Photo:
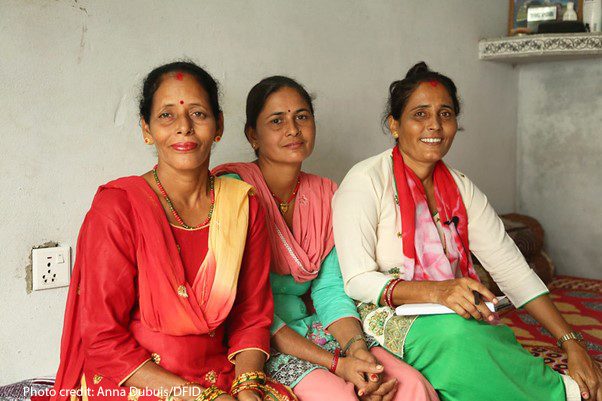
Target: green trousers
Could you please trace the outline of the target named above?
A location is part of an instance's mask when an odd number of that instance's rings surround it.
[[[563,381],[560,374],[548,367],[541,358],[535,358],[518,343],[511,329],[503,325],[495,326],[472,319],[467,320],[455,314],[422,316],[415,321],[405,339],[403,359],[423,374],[438,392],[442,401],[565,401],[566,397]]]

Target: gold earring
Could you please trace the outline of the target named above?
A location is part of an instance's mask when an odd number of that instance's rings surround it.
[[[398,135],[397,131],[393,131],[392,134],[393,138],[398,139],[399,135]]]
[[[153,143],[154,142],[150,139],[145,137],[144,140],[144,142],[148,145],[152,145]]]
[[[253,143],[255,144],[252,144],[252,148],[255,150],[257,150],[258,147],[257,144]]]

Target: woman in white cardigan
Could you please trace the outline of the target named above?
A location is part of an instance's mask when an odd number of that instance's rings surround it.
[[[550,300],[546,286],[529,267],[513,242],[506,234],[502,223],[482,192],[464,175],[448,167],[441,161],[450,148],[457,130],[457,118],[460,108],[454,83],[447,77],[428,69],[424,62],[411,68],[405,79],[391,83],[387,114],[388,127],[397,144],[393,149],[358,163],[347,174],[333,200],[335,241],[347,293],[358,301],[365,331],[390,351],[421,371],[439,393],[442,400],[450,401],[483,400],[541,401],[586,399],[602,401],[601,379],[602,373],[581,342],[581,335],[573,331]],[[472,265],[470,252],[474,253],[515,306],[523,307],[559,340],[559,345],[567,351],[570,377],[560,375],[545,365],[542,359],[534,358],[520,346],[508,326],[496,325],[495,317],[481,300],[496,302],[494,295],[480,283]],[[457,314],[422,316],[396,316],[393,309],[398,305],[425,302],[444,304]]]

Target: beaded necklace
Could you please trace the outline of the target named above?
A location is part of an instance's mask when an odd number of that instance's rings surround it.
[[[297,194],[298,190],[300,186],[300,178],[298,178],[296,185],[291,195],[286,202],[283,202],[275,193],[271,192],[271,194],[276,201],[278,205],[280,211],[282,215],[286,214],[289,208],[290,204],[295,198]]]
[[[207,219],[200,224],[196,226],[190,226],[186,224],[175,209],[172,203],[160,181],[158,177],[157,170],[157,164],[153,168],[153,175],[157,186],[160,192],[167,203],[173,215],[176,220],[183,228],[188,229],[196,229],[202,227],[206,225],[210,222],[214,208],[215,199],[214,192],[214,176],[209,174],[210,201],[211,200],[210,208]]]

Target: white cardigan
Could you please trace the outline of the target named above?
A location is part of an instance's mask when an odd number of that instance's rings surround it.
[[[401,219],[399,208],[394,199],[395,189],[391,153],[389,149],[382,153],[356,164],[345,177],[333,199],[333,220],[335,241],[346,291],[350,297],[365,302],[378,303],[381,292],[390,278],[387,274],[390,269],[399,268],[402,279],[412,280],[404,270],[404,259],[401,236]],[[467,211],[468,219],[469,247],[502,290],[515,306],[519,307],[549,290],[529,266],[513,241],[506,233],[502,222],[482,192],[464,174],[449,168],[457,184]]]

